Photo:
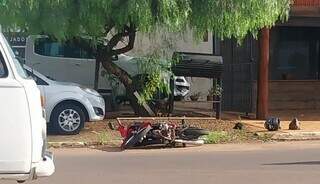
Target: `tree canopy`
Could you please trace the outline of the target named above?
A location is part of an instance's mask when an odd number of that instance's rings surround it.
[[[0,22],[3,27],[18,27],[34,34],[43,33],[54,35],[59,38],[71,37],[81,35],[86,35],[99,37],[105,36],[106,30],[113,28],[121,30],[130,24],[135,26],[139,32],[150,32],[159,26],[173,32],[178,32],[183,31],[188,27],[196,32],[198,36],[206,32],[213,32],[216,36],[241,39],[248,33],[255,33],[263,27],[269,27],[274,25],[276,21],[280,19],[285,20],[288,16],[291,0],[0,0]]]
[[[172,33],[182,33],[188,30],[193,32],[195,38],[203,38],[203,35],[210,32],[221,39],[226,38],[234,38],[241,41],[248,33],[256,35],[261,28],[273,26],[278,20],[285,20],[288,18],[290,6],[292,0],[0,0],[0,23],[5,30],[22,30],[30,34],[47,34],[61,40],[84,36],[89,36],[93,40],[97,40],[94,43],[97,49],[97,54],[96,58],[110,74],[116,76],[131,94],[136,90],[134,86],[133,78],[128,73],[117,66],[112,61],[113,56],[128,52],[133,49],[136,38],[136,32],[147,33],[152,33],[158,31]],[[160,67],[144,67],[151,69],[148,74],[148,79],[143,90],[142,95],[147,100],[151,99],[155,92],[165,85],[161,77],[161,70],[166,70]],[[144,59],[145,65],[151,65],[155,66],[161,62],[154,57],[150,57],[150,59]],[[118,47],[125,37],[127,42],[124,46]],[[103,41],[98,42],[102,37]],[[137,102],[130,101],[133,104]]]

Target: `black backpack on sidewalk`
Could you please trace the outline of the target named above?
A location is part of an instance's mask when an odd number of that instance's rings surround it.
[[[281,129],[280,123],[280,119],[275,117],[270,117],[272,118],[268,118],[265,123],[264,125],[267,130],[270,131],[276,131],[280,129]]]

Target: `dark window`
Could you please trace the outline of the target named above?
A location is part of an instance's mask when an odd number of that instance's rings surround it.
[[[0,54],[0,78],[4,78],[7,77],[8,73],[8,71],[6,67],[4,59],[1,53]]]
[[[270,68],[270,76],[271,80],[307,80],[320,79],[320,38],[319,34],[320,28],[302,27],[278,27],[273,29],[271,37]]]
[[[40,38],[35,41],[35,53],[39,54],[39,55],[55,57],[75,58],[82,59],[94,59],[94,50],[88,41],[79,39],[75,40],[71,40],[63,42],[58,42],[57,40],[48,38]]]
[[[182,79],[176,79],[176,82],[184,82],[184,80]]]

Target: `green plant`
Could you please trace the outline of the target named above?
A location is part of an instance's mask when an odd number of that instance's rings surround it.
[[[167,94],[171,93],[169,83],[169,76],[173,75],[172,74],[171,69],[171,65],[173,61],[169,59],[165,60],[159,58],[162,58],[156,53],[154,53],[146,57],[141,57],[137,59],[139,73],[143,73],[146,77],[138,81],[139,83],[138,85],[142,86],[142,90],[140,94],[141,98],[138,103],[142,103],[149,100],[153,99],[155,93],[158,92],[165,94]]]
[[[245,142],[249,140],[252,140],[253,139],[252,134],[253,133],[250,133],[244,130],[232,130],[229,134],[231,138],[232,142]]]
[[[93,134],[94,132],[97,136],[98,143],[101,145],[104,145],[111,141],[111,137],[109,133],[105,131],[99,132],[94,131]]]
[[[96,51],[96,60],[111,74],[117,77],[128,91],[134,92],[134,86],[132,76],[115,64],[112,63],[113,57],[133,50],[136,40],[138,30],[140,34],[148,34],[150,40],[154,40],[155,43],[169,40],[165,46],[171,45],[181,39],[189,30],[196,41],[200,41],[209,32],[221,39],[228,38],[236,39],[240,43],[249,33],[256,37],[261,28],[274,26],[279,19],[283,21],[288,20],[290,7],[292,0],[178,0],[153,0],[149,1],[141,0],[0,0],[0,21],[3,31],[22,30],[31,35],[43,34],[50,35],[56,38],[60,41],[70,40],[75,41],[80,37],[90,38],[89,43],[82,47],[86,48],[91,47]],[[142,94],[143,100],[150,99],[163,83],[161,79],[160,72],[152,69],[152,62],[144,64],[153,70],[149,74],[150,79]],[[170,58],[172,50],[168,49],[155,49],[157,56]],[[166,39],[172,34],[177,35],[176,39]],[[135,111],[138,112],[138,104],[132,104]],[[164,33],[169,34],[159,34],[159,32]]]
[[[197,101],[201,95],[201,92],[196,92],[190,95],[190,99],[193,101]]]
[[[264,142],[268,142],[272,140],[272,138],[273,134],[267,133],[262,133],[258,134],[255,134],[256,138],[259,140]]]
[[[228,132],[220,131],[213,131],[215,132],[210,132],[209,135],[205,136],[204,137],[205,143],[208,144],[215,144],[224,143],[228,142],[232,140],[232,138]]]
[[[267,141],[270,140],[269,137],[260,137],[260,138],[256,136],[251,132],[248,132],[244,130],[232,130],[230,131],[216,131],[210,132],[210,134],[206,136],[203,137],[203,140],[204,138],[206,144],[211,144],[230,143],[238,143],[254,141],[259,140]]]
[[[211,96],[216,96],[221,97],[223,92],[223,88],[218,84],[214,85],[214,87],[210,88],[208,92],[208,95]]]

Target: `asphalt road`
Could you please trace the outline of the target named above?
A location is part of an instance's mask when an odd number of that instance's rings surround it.
[[[80,149],[54,150],[56,157],[56,172],[52,177],[32,182],[34,184],[133,184],[184,184],[221,183],[226,184],[230,183],[243,184],[283,184],[287,183],[294,184],[311,183],[318,184],[320,177],[320,142],[290,142],[288,143],[282,143],[247,145],[226,145],[206,146],[194,148],[143,150],[134,150],[122,152],[113,149],[99,150]],[[15,182],[5,182],[1,181],[0,183],[8,184],[12,184]]]

